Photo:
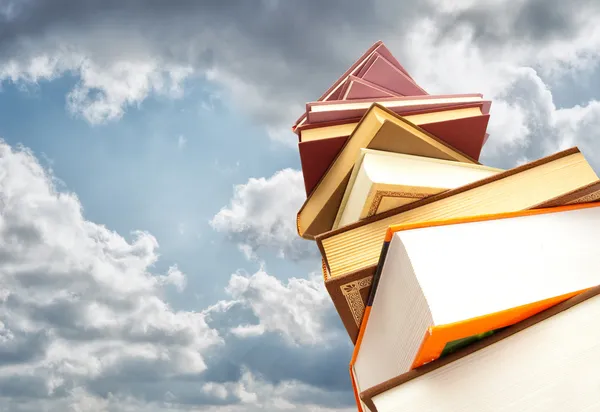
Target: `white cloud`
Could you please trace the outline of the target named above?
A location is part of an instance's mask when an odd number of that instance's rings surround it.
[[[138,105],[152,94],[174,98],[181,97],[183,93],[182,82],[193,73],[192,67],[175,66],[153,61],[118,61],[107,67],[101,67],[86,59],[79,67],[70,68],[78,70],[80,81],[67,97],[68,108],[73,114],[81,116],[92,124],[98,124],[122,118],[126,107]]]
[[[172,285],[180,292],[184,290],[186,286],[187,281],[185,275],[178,269],[177,264],[169,268],[166,275],[158,275],[159,283],[166,285]]]
[[[594,99],[581,108],[560,108],[556,106],[551,86],[556,79],[570,74],[574,65],[579,71],[592,70],[595,66],[584,56],[600,44],[600,35],[568,46],[562,41],[550,42],[539,47],[530,43],[505,43],[490,45],[494,52],[493,58],[484,48],[474,48],[473,28],[466,25],[444,33],[444,37],[440,39],[441,29],[431,21],[423,20],[407,42],[413,46],[405,50],[412,64],[414,78],[431,93],[451,92],[455,93],[482,92],[485,98],[492,100],[491,118],[488,129],[490,137],[483,151],[482,161],[508,167],[544,156],[556,151],[578,145],[595,165],[600,167],[600,157],[583,132],[585,124],[576,119],[584,111],[586,119],[600,126],[595,115],[598,104]]]
[[[2,344],[6,362],[13,359],[22,365],[18,369],[0,366],[0,378],[16,379],[20,376],[45,376],[45,385],[55,391],[68,388],[71,383],[81,377],[91,378],[124,373],[128,364],[152,365],[165,373],[200,373],[206,368],[201,351],[220,343],[219,335],[208,327],[202,313],[174,312],[161,297],[161,286],[172,284],[181,291],[185,285],[185,276],[174,266],[164,275],[150,273],[150,267],[157,260],[156,249],[158,244],[152,236],[143,232],[135,233],[133,242],[129,243],[117,234],[82,218],[80,202],[73,194],[55,192],[50,178],[27,150],[15,151],[2,142],[0,148],[0,277],[3,288],[3,303],[0,312],[5,338]]]
[[[191,410],[193,405],[229,405],[235,410],[241,402],[253,410],[278,405],[287,409],[293,402],[295,410],[301,410],[306,400],[290,400],[293,390],[286,391],[273,403],[283,387],[314,388],[324,376],[346,375],[345,368],[323,372],[306,363],[336,354],[345,363],[346,352],[322,344],[348,341],[338,324],[331,323],[333,310],[320,279],[291,279],[283,283],[262,270],[250,276],[239,273],[232,275],[227,290],[231,298],[202,311],[175,311],[163,298],[165,287],[186,288],[186,277],[175,264],[164,273],[153,273],[151,269],[158,259],[156,238],[146,232],[135,232],[131,242],[102,226],[83,219],[80,202],[74,194],[56,191],[52,178],[26,149],[15,150],[0,141],[0,335],[0,410],[140,411],[165,410],[178,411]],[[352,399],[347,389],[340,392],[319,391],[320,399],[308,401],[322,405],[337,399]],[[225,364],[236,357],[241,360],[226,379],[219,378]],[[276,362],[287,362],[295,358],[302,359],[303,366],[298,368],[278,367]],[[262,354],[245,359],[247,351],[269,348],[269,361]],[[290,350],[293,355],[273,362],[272,354]],[[18,409],[14,403],[17,398],[22,399]],[[276,375],[287,369],[282,380]]]
[[[52,80],[69,73],[77,74],[79,81],[66,97],[68,110],[73,114],[81,117],[92,124],[99,124],[120,119],[129,107],[138,106],[147,98],[153,94],[170,98],[180,98],[183,94],[182,84],[194,72],[190,66],[176,65],[154,59],[136,60],[119,60],[101,64],[82,53],[72,50],[63,48],[53,53],[36,54],[28,58],[17,60],[0,61],[0,82],[7,80],[16,83],[37,83],[43,80]]]
[[[237,2],[205,10],[196,2],[184,2],[177,8],[143,2],[128,3],[126,14],[119,4],[97,5],[90,3],[49,7],[42,2],[6,3],[0,9],[5,17],[6,35],[0,45],[0,80],[29,83],[73,73],[80,80],[67,96],[68,106],[72,113],[96,124],[120,118],[129,107],[135,107],[151,96],[180,97],[185,80],[192,75],[216,85],[198,105],[212,110],[215,96],[250,116],[275,140],[293,146],[295,140],[288,127],[303,109],[304,102],[315,98],[376,38],[383,39],[419,82],[428,90],[439,93],[481,91],[494,100],[492,124],[494,151],[515,152],[529,142],[539,143],[544,137],[532,131],[519,106],[504,99],[503,91],[522,70],[533,70],[549,91],[566,79],[584,82],[597,70],[600,33],[597,22],[600,11],[596,1],[576,0],[572,7],[558,1],[519,0],[506,7],[506,1],[492,0],[483,2],[463,1],[447,4],[438,0],[427,0],[417,8],[382,0],[375,9],[359,2],[346,2],[325,7],[318,3],[320,14],[312,13],[312,3],[264,2],[251,10]],[[332,22],[340,19],[353,31],[343,30],[344,36],[331,36]],[[282,25],[275,23],[292,19],[298,24]],[[522,99],[536,98],[523,92]],[[265,20],[270,16],[272,23],[262,25]],[[238,21],[237,25],[225,24],[233,20]]]
[[[94,125],[115,120],[152,97],[180,98],[187,79],[203,77],[221,88],[196,104],[204,110],[215,110],[217,101],[239,109],[263,126],[273,140],[293,144],[289,126],[302,110],[304,102],[316,97],[377,37],[381,37],[422,86],[432,93],[482,92],[493,100],[489,142],[482,160],[506,167],[576,144],[592,162],[600,162],[595,132],[600,124],[600,104],[592,88],[579,98],[581,106],[559,107],[555,89],[562,82],[586,83],[598,69],[599,32],[597,2],[579,2],[565,11],[559,2],[519,1],[508,7],[504,1],[423,2],[418,9],[384,1],[376,8],[361,1],[320,6],[318,16],[311,12],[312,3],[269,2],[269,7],[216,7],[200,15],[194,4],[182,2],[179,11],[154,3],[128,7],[137,13],[120,13],[121,9],[94,9],[91,3],[76,2],[52,13],[43,2],[1,3],[0,10],[7,28],[0,44],[0,82],[34,84],[72,74],[78,81],[67,96],[67,110]],[[27,151],[14,151],[0,144],[0,374],[0,410],[141,411],[184,411],[201,404],[202,410],[287,410],[330,411],[352,403],[347,380],[348,342],[319,278],[279,280],[261,270],[252,275],[233,274],[227,289],[231,298],[199,312],[173,310],[163,298],[164,287],[185,288],[186,277],[175,265],[165,273],[151,273],[157,258],[157,240],[146,232],[136,232],[131,241],[83,218],[76,195],[56,192],[52,182]],[[230,236],[248,259],[258,261],[271,251],[288,260],[318,257],[314,243],[302,240],[296,235],[295,214],[305,198],[300,172],[286,169],[268,178],[251,179],[235,188],[231,201],[210,221],[214,229]],[[234,170],[215,163],[223,174]],[[279,17],[267,25],[262,17]],[[128,20],[107,21],[128,15]],[[553,21],[555,10],[561,21]]]
[[[239,336],[259,335],[266,332],[274,332],[280,334],[294,344],[309,345],[325,342],[340,334],[338,330],[328,330],[327,319],[321,314],[332,310],[330,299],[323,285],[322,277],[312,276],[308,279],[291,278],[287,280],[287,286],[261,269],[250,277],[239,274],[232,275],[226,290],[235,301],[250,308],[260,322],[256,324],[239,325],[232,329],[233,333]]]
[[[302,239],[298,236],[295,224],[297,212],[306,198],[301,172],[290,169],[285,169],[276,173],[269,178],[251,178],[246,184],[238,185],[234,188],[234,194],[228,206],[221,209],[213,218],[210,223],[215,230],[225,233],[233,239],[248,258],[253,259],[262,251],[269,250],[274,251],[282,258],[295,260],[307,258],[314,258],[318,257],[318,251],[314,243]]]

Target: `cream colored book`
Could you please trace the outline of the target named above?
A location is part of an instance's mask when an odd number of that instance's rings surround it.
[[[468,163],[478,163],[474,159],[452,147],[447,143],[443,141],[402,117],[379,105],[373,104],[360,122],[323,177],[317,184],[299,211],[297,217],[297,231],[301,237],[312,240],[318,235],[331,230],[355,161],[362,148],[366,148],[443,159]]]
[[[333,229],[353,223],[357,221],[392,209],[449,189],[453,189],[499,173],[504,170],[481,165],[437,159],[362,148],[357,159],[334,223]]]
[[[402,374],[366,390],[360,394],[364,411],[381,412],[421,411],[434,412],[594,412],[600,410],[600,375],[597,370],[600,363],[600,329],[597,325],[600,317],[600,286],[590,290],[451,355],[412,371]]]
[[[319,235],[316,239],[331,278],[372,267],[377,263],[386,232],[390,225],[425,222],[435,220],[464,217],[476,215],[517,211],[532,208],[598,181],[598,176],[580,151],[575,147],[454,189],[443,192],[362,220]]]
[[[483,115],[481,107],[451,108],[445,107],[436,111],[413,114],[409,112],[405,114],[401,114],[405,119],[416,125],[420,126],[439,122],[443,122],[474,117]],[[303,128],[299,130],[301,142],[319,140],[343,136],[350,136],[358,124],[358,120],[353,122],[333,125],[325,123],[322,127]]]
[[[390,227],[375,278],[361,327],[361,338],[355,347],[351,371],[358,393],[439,358],[465,344],[463,339],[472,340],[481,334],[490,333],[523,320],[600,284],[600,247],[594,228],[600,226],[600,204],[594,203],[544,209],[513,212]]]

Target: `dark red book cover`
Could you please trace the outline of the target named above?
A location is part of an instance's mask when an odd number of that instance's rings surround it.
[[[400,97],[397,93],[393,92],[373,83],[364,80],[354,76],[349,76],[340,89],[340,98],[343,100],[353,100],[369,98],[375,98],[373,99],[388,97]]]
[[[366,72],[375,62],[375,58],[379,56],[379,60],[375,65],[380,68],[382,64],[386,64],[398,72],[394,77],[401,77],[418,87],[411,76],[386,47],[382,41],[377,41],[340,77],[336,81],[317,101],[332,100],[339,100],[341,97],[341,85],[349,75],[356,75],[360,72]],[[297,119],[292,128],[293,130],[306,116],[306,112]],[[372,76],[375,81],[371,80],[373,83],[378,84],[376,80],[377,74],[375,70]],[[422,92],[421,94],[427,94],[425,91],[419,88]]]
[[[481,102],[465,103],[449,103],[437,105],[421,105],[393,108],[389,109],[395,113],[403,116],[421,114],[442,111],[478,107],[481,109],[482,114],[489,114],[491,105],[491,101],[479,101]],[[329,121],[323,121],[310,123],[306,123],[296,129],[295,132],[297,135],[301,136],[302,131],[310,129],[333,126],[350,123],[358,123],[362,117],[359,112],[357,116],[347,117]]]
[[[481,114],[483,115],[466,118],[450,120],[419,125],[423,129],[437,137],[475,160],[479,160],[480,154],[486,138],[486,131],[490,114]],[[299,143],[299,153],[307,196],[315,187],[346,142],[349,136],[336,137]]]
[[[337,137],[305,142],[300,142],[298,146],[302,170],[304,179],[306,194],[309,195],[326,171],[348,139],[348,136]]]
[[[358,73],[357,77],[370,81],[404,96],[412,96],[427,95],[427,92],[415,83],[413,79],[379,54],[374,52],[368,61]]]

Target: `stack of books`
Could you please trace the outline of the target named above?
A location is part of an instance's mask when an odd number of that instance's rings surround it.
[[[427,95],[380,41],[376,43],[315,102],[310,102],[292,128],[299,138],[299,150],[307,197],[296,218],[299,236],[316,241],[322,255],[325,286],[355,348],[349,367],[359,410],[366,412],[419,409],[429,411],[600,410],[600,376],[593,369],[594,362],[600,362],[600,328],[591,327],[600,310],[600,241],[595,238],[600,223],[600,179],[576,146],[506,171],[479,164],[479,156],[486,141],[491,102],[479,94]]]

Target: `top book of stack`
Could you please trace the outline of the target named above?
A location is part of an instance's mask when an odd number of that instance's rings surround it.
[[[396,114],[401,115],[414,124],[476,161],[488,136],[486,132],[491,102],[478,93],[446,95],[431,95],[418,85],[382,42],[378,41],[372,46],[317,100],[306,104],[306,110],[294,124],[292,129],[299,137],[299,151],[304,178],[306,194],[310,195],[315,188],[358,124],[374,103],[378,104]]]

